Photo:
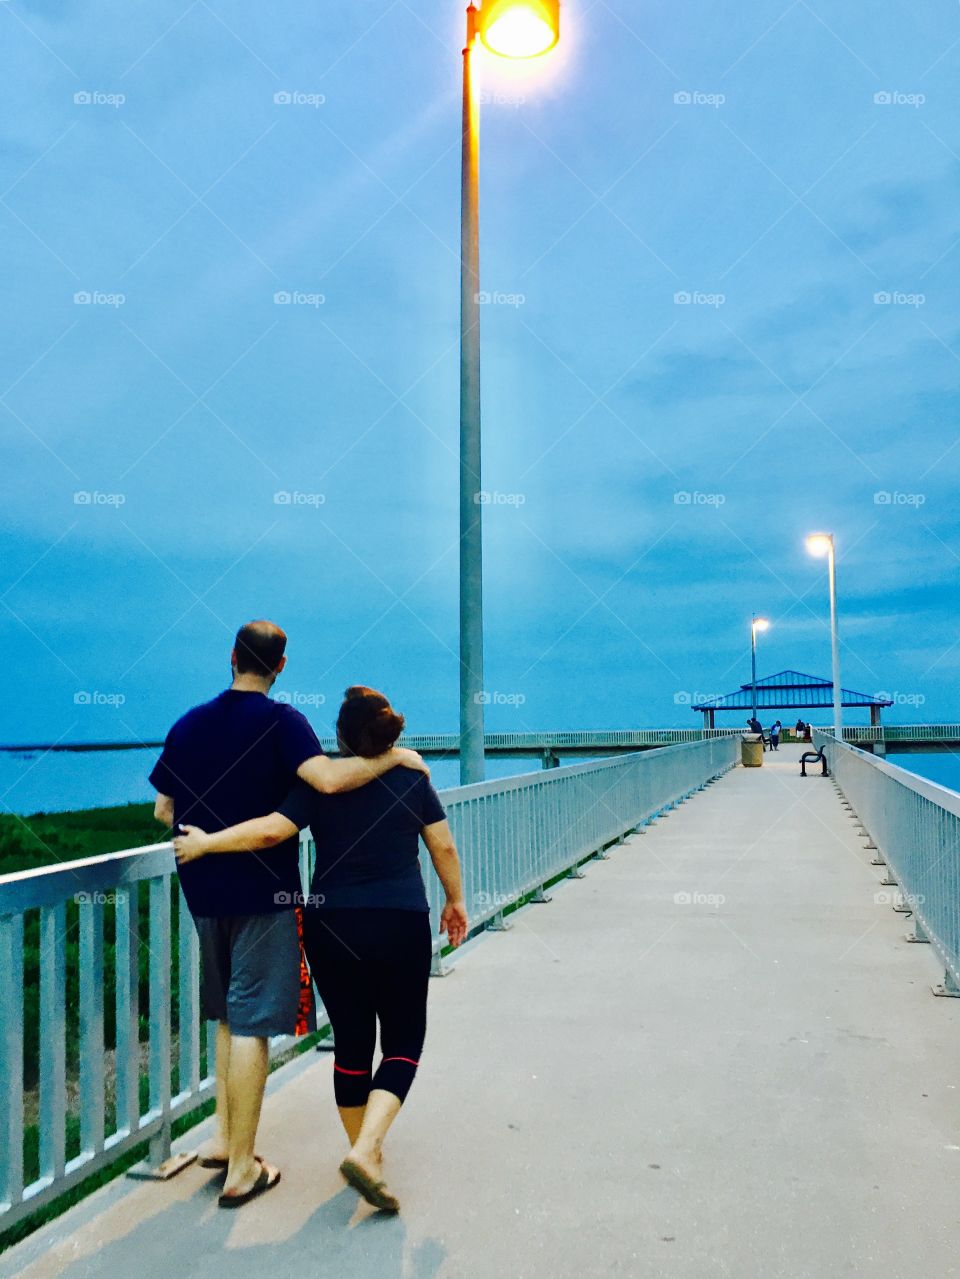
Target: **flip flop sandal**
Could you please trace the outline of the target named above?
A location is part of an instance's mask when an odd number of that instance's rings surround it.
[[[375,1181],[354,1161],[346,1158],[340,1166],[340,1171],[348,1183],[353,1188],[370,1204],[380,1210],[396,1213],[400,1210],[399,1201],[386,1190],[386,1184],[383,1180]]]
[[[227,1157],[221,1157],[207,1156],[198,1158],[197,1163],[200,1168],[225,1171],[228,1167],[229,1161]],[[262,1162],[260,1156],[256,1155],[254,1157],[258,1162]]]
[[[261,1172],[253,1187],[245,1193],[240,1195],[221,1194],[218,1198],[218,1207],[226,1209],[235,1209],[242,1206],[271,1189],[278,1184],[281,1178],[280,1170],[277,1170],[276,1176],[272,1181],[269,1171],[265,1166],[261,1165]]]

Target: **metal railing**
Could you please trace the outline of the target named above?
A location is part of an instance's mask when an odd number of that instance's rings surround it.
[[[930,942],[944,965],[946,978],[937,993],[960,995],[960,794],[935,784],[817,729],[813,735],[816,748],[823,747],[833,780],[877,847],[876,862],[885,864],[902,893],[905,906],[913,912],[916,940]]]
[[[170,844],[160,844],[0,877],[0,1096],[4,1101],[0,1144],[0,1229],[7,1227],[149,1139],[152,1165],[169,1157],[172,1121],[199,1107],[215,1088],[215,1026],[200,1023],[198,943],[178,884]],[[449,790],[442,794],[461,855],[466,900],[473,926],[499,927],[505,910],[734,767],[739,751],[739,734],[721,733],[697,742]],[[25,1073],[25,996],[25,971],[40,987],[30,1015],[37,1018],[36,1059]],[[443,901],[433,871],[426,874],[435,937]],[[146,1043],[141,1030],[141,957],[145,954],[148,993],[145,1001]],[[306,837],[301,843],[301,875],[308,886],[313,850]],[[108,1048],[105,1025],[108,1008],[115,1028],[115,1049]],[[285,1036],[270,1043],[274,1057],[296,1042]],[[433,971],[442,971],[438,938]],[[26,1149],[35,1175],[27,1177]]]
[[[492,753],[537,753],[554,749],[588,752],[594,750],[621,750],[679,744],[729,736],[734,729],[672,728],[627,730],[594,730],[547,732],[509,732],[485,734],[485,751]],[[459,734],[404,734],[400,744],[423,753],[443,753],[455,755],[459,752]],[[336,752],[338,743],[334,737],[323,737],[321,743],[327,752]]]
[[[892,725],[843,726],[843,741],[854,743],[863,742],[919,742],[960,741],[960,724]],[[832,729],[826,728],[821,732],[832,733]]]

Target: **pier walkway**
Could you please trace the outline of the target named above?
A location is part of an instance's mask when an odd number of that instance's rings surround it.
[[[390,1139],[388,1172],[404,1209],[397,1219],[373,1216],[341,1182],[335,1168],[344,1146],[333,1105],[330,1056],[311,1052],[271,1077],[260,1148],[284,1167],[281,1187],[234,1215],[218,1211],[211,1176],[194,1166],[167,1184],[116,1181],[0,1258],[0,1276],[100,1279],[121,1275],[275,1279],[321,1273],[344,1279],[571,1279],[581,1276],[771,1279],[960,1275],[960,1000],[934,999],[929,989],[942,972],[930,947],[905,942],[906,926],[830,780],[798,776],[799,747],[785,747],[757,770],[736,769],[553,890],[553,901],[516,912],[510,931],[483,935],[463,949],[452,974],[431,986],[430,1029],[420,1077]]]

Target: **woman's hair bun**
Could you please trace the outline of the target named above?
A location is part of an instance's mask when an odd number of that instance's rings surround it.
[[[392,747],[402,732],[405,724],[404,717],[393,709],[388,700],[383,694],[367,686],[355,685],[346,690],[337,723],[337,734],[341,744],[352,754],[369,758],[380,754]]]

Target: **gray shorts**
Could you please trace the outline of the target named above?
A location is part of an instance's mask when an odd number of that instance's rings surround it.
[[[264,1038],[296,1032],[300,994],[300,952],[295,911],[284,910],[265,914],[218,917],[199,917],[195,920],[200,942],[201,971],[200,994],[202,1014],[205,1018],[227,1023],[232,1034]]]

